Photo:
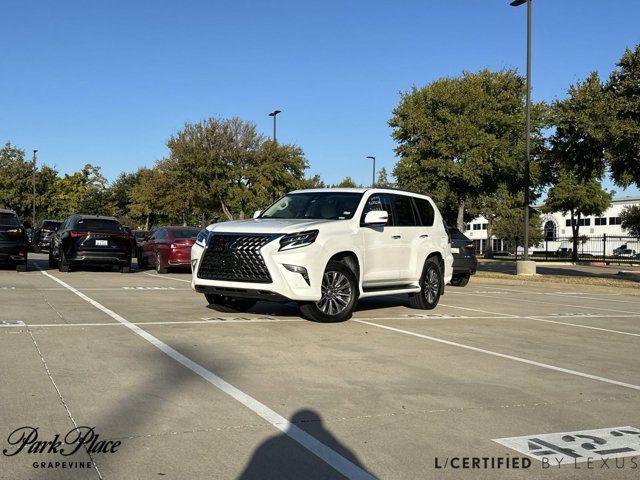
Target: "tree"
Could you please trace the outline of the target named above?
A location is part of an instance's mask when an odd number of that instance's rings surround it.
[[[512,203],[503,205],[500,214],[494,221],[494,232],[496,236],[502,238],[505,243],[508,250],[513,250],[517,252],[517,247],[523,243],[524,237],[524,212],[521,200],[521,197],[513,197],[518,200]],[[534,210],[530,210],[529,221],[529,241],[527,248],[533,247],[539,244],[542,240],[543,236],[541,219],[538,213]]]
[[[349,176],[347,176],[337,184],[333,185],[333,187],[342,188],[353,188],[358,187],[358,186],[353,179]]]
[[[375,186],[382,187],[393,187],[394,185],[395,184],[388,179],[388,175],[385,167],[384,167],[378,172],[378,177],[376,181]]]
[[[33,199],[33,164],[24,160],[25,152],[8,142],[0,149],[0,187],[0,207],[15,210],[20,218],[30,218]]]
[[[400,104],[395,108],[389,124],[394,129],[392,136],[399,143],[396,152],[401,158],[393,171],[399,186],[434,196],[433,191],[443,190],[443,197],[453,196],[457,210],[456,221],[458,228],[462,229],[465,217],[465,206],[470,199],[495,192],[500,184],[508,184],[513,192],[522,191],[522,160],[524,156],[524,111],[526,88],[524,79],[512,70],[494,72],[483,70],[476,73],[465,72],[460,78],[442,78],[421,89],[414,88],[409,92],[402,94]],[[541,130],[546,121],[544,104],[535,104],[532,109],[532,152],[535,158],[531,169],[536,172],[535,161],[543,144]]]
[[[620,212],[621,224],[622,228],[628,231],[630,235],[640,237],[640,206],[636,205],[628,205]]]
[[[221,212],[229,219],[242,218],[252,209],[264,207],[264,202],[285,191],[302,185],[307,164],[301,149],[295,145],[276,144],[257,133],[255,125],[237,118],[225,119],[210,119],[194,124],[186,124],[182,130],[170,138],[167,144],[170,150],[170,156],[166,164],[167,170],[181,193],[181,202],[183,210],[209,216],[215,212]],[[275,186],[271,192],[271,183]]]
[[[114,211],[114,215],[126,224],[130,224],[133,219],[130,217],[131,194],[132,190],[139,183],[139,171],[131,173],[122,172],[109,187],[108,192],[109,201]]]
[[[546,159],[547,171],[553,172],[559,168],[571,169],[584,179],[602,178],[605,173],[605,150],[611,115],[611,111],[608,100],[605,96],[598,74],[594,72],[585,80],[574,85],[569,88],[567,98],[553,103],[552,114],[555,131],[550,140],[550,151]]]
[[[600,215],[609,207],[614,191],[608,192],[603,189],[599,181],[594,179],[582,180],[574,170],[563,169],[559,173],[555,183],[549,190],[543,209],[547,213],[560,212],[570,215],[573,243],[573,262],[577,261],[580,220],[585,216]]]
[[[144,229],[148,231],[155,219],[160,218],[166,215],[165,209],[170,200],[168,175],[162,170],[162,163],[158,162],[153,168],[142,168],[137,171],[138,182],[133,187],[130,193],[131,202],[129,208],[130,215],[139,222],[144,222]]]
[[[57,177],[53,182],[53,186],[47,209],[48,213],[55,217],[62,218],[72,214],[83,213],[83,214],[110,215],[114,213],[107,194],[107,182],[105,178],[100,172],[100,168],[87,163],[82,169],[70,175],[66,173],[63,178]]]
[[[480,216],[484,217],[487,221],[487,245],[484,250],[484,258],[493,258],[493,247],[492,238],[494,234],[494,226],[496,222],[501,216],[505,215],[511,219],[515,216],[511,211],[523,208],[522,196],[518,196],[511,194],[508,190],[507,186],[503,184],[499,186],[495,193],[488,195],[481,195],[473,200],[469,207],[469,211],[473,217]],[[520,231],[511,228],[510,226],[508,232],[509,235],[519,236]],[[524,217],[521,216],[522,221],[520,226],[522,231],[522,238],[524,235]],[[502,233],[504,233],[506,225],[503,224]]]
[[[610,127],[607,148],[607,157],[612,176],[616,183],[625,187],[632,183],[640,187],[640,43],[632,50],[627,49],[618,64],[618,69],[613,70],[605,87],[606,97],[613,109],[612,120]]]

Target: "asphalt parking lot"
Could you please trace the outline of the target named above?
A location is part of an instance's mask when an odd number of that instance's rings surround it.
[[[114,453],[89,453],[83,448],[66,458],[54,453],[27,453],[26,449],[12,456],[1,455],[0,479],[101,478],[107,479],[218,478],[328,479],[333,478],[509,478],[640,478],[640,417],[640,289],[514,282],[474,278],[466,288],[449,287],[436,311],[413,311],[404,297],[363,300],[352,320],[339,324],[319,324],[300,319],[296,306],[260,303],[248,314],[221,313],[207,308],[203,297],[190,289],[188,273],[157,275],[152,270],[130,273],[48,270],[44,255],[34,255],[28,273],[0,269],[0,344],[2,404],[0,415],[2,449],[12,450],[7,436],[20,426],[38,427],[39,439],[48,440],[77,426],[94,427],[100,439],[122,442]],[[547,433],[605,429],[628,441],[618,462],[575,462],[547,468],[536,457]],[[465,458],[532,459],[529,468],[453,468]],[[494,440],[522,436],[531,438],[527,455]],[[88,468],[48,468],[47,462],[96,462]],[[566,443],[592,441],[575,435],[565,437]],[[595,439],[595,450],[605,448]]]

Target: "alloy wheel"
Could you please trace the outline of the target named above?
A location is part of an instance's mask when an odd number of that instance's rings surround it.
[[[342,313],[348,306],[352,299],[352,289],[348,278],[342,273],[335,271],[327,271],[324,274],[321,286],[321,299],[315,304],[324,314],[333,316]]]
[[[424,284],[424,294],[427,301],[430,305],[436,301],[440,288],[440,283],[438,274],[434,268],[430,268],[427,272]]]

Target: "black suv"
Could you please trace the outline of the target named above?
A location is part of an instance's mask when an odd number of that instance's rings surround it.
[[[475,253],[475,247],[472,241],[467,237],[458,229],[454,227],[448,227],[448,231],[451,238],[451,247],[453,258],[453,276],[451,282],[451,286],[465,287],[469,281],[470,277],[476,273],[477,267],[477,259]]]
[[[44,250],[48,251],[50,246],[51,238],[55,231],[58,229],[62,222],[57,220],[50,220],[48,219],[43,221],[39,228],[34,233],[32,241],[33,251],[36,252]]]
[[[16,271],[26,271],[27,267],[29,244],[26,229],[31,227],[30,222],[26,221],[22,224],[19,220],[17,214],[12,210],[0,209],[0,263],[16,265]]]
[[[110,217],[87,215],[72,215],[66,219],[52,237],[49,255],[49,267],[58,267],[61,272],[69,272],[72,266],[84,265],[97,266],[118,266],[121,272],[126,273],[130,271],[132,252],[132,245],[130,236],[116,218]]]

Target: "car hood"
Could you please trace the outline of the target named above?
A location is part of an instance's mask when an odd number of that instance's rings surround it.
[[[341,222],[345,220],[323,220],[315,219],[311,220],[299,219],[265,219],[257,218],[253,219],[223,222],[214,224],[207,227],[208,230],[221,233],[279,233],[284,234],[297,232],[314,229],[321,225],[334,222]]]

